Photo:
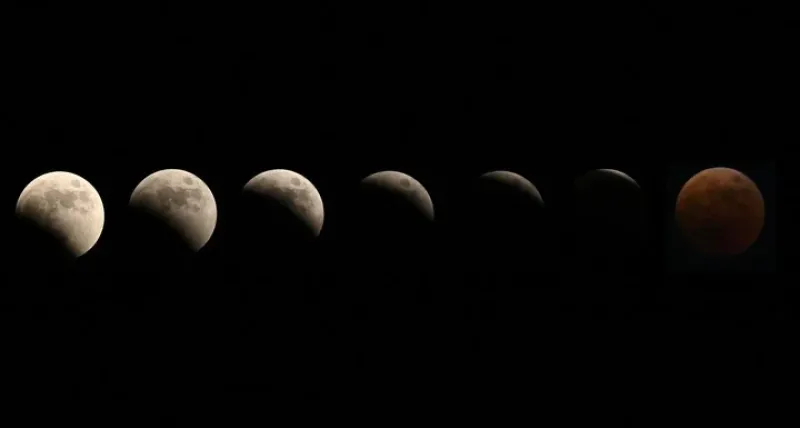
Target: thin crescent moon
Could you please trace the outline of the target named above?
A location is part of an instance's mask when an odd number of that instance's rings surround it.
[[[597,169],[597,171],[601,171],[608,172],[621,177],[629,181],[638,187],[640,187],[637,181],[635,180],[627,174],[621,171],[613,169]]]

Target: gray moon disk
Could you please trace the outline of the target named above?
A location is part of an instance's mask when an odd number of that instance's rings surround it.
[[[255,194],[263,197],[270,198],[282,204],[308,226],[315,236],[320,236],[324,221],[324,205],[320,194],[316,188],[307,178],[293,171],[282,169],[276,169],[260,173],[247,182],[242,191]]]
[[[129,205],[134,208],[146,210],[162,220],[179,233],[193,251],[199,251],[210,239],[215,229],[217,221],[217,207],[215,199],[210,189],[200,178],[189,172],[178,169],[165,169],[151,174],[141,181],[136,187],[131,195]]]
[[[516,173],[508,171],[493,171],[481,175],[479,179],[494,182],[515,190],[530,197],[540,205],[544,204],[542,197],[536,186],[524,177]]]
[[[78,257],[89,251],[98,241],[104,226],[104,209],[102,201],[97,191],[88,181],[73,173],[58,171],[44,174],[30,182],[24,189],[18,199],[16,206],[16,215],[32,221],[41,228],[63,242],[66,248],[73,256]]]
[[[361,181],[362,185],[371,185],[401,195],[423,213],[427,219],[432,221],[434,218],[434,208],[432,200],[429,194],[423,185],[418,181],[412,177],[404,173],[396,171],[382,171],[369,175]]]

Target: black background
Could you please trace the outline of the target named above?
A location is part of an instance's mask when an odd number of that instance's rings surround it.
[[[540,410],[569,409],[578,397],[599,397],[611,390],[666,392],[763,381],[792,355],[781,338],[793,328],[788,294],[764,273],[666,274],[663,215],[671,209],[670,165],[715,163],[717,159],[770,159],[767,149],[782,142],[793,88],[790,46],[796,31],[795,12],[725,5],[716,8],[654,3],[509,6],[407,2],[335,6],[324,2],[242,6],[167,1],[72,5],[50,2],[19,2],[1,7],[3,77],[0,95],[0,141],[4,143],[2,190],[7,236],[14,237],[12,208],[22,188],[37,175],[53,170],[70,170],[91,181],[104,199],[107,226],[96,247],[67,271],[9,257],[4,268],[3,330],[9,339],[7,373],[14,386],[83,392],[105,390],[126,398],[148,390],[156,396],[271,392],[307,397],[370,396],[373,391],[416,396],[484,399],[503,395],[547,396]],[[381,322],[352,315],[347,288],[361,268],[345,249],[351,242],[346,225],[353,188],[366,174],[385,169],[404,171],[423,183],[432,196],[441,233],[435,267],[418,282],[440,290],[420,311],[407,310],[408,329],[361,332]],[[242,270],[226,256],[226,232],[234,221],[229,208],[244,183],[257,173],[274,168],[294,169],[310,179],[323,195],[326,213],[325,228],[297,283],[316,291],[297,307],[303,317],[273,319],[268,330],[245,329],[240,318],[262,302],[240,295]],[[537,185],[552,215],[553,263],[530,262],[524,269],[487,269],[450,260],[456,227],[463,187],[473,176],[496,168],[519,172]],[[183,168],[201,177],[216,195],[220,218],[214,237],[185,273],[154,272],[125,258],[122,217],[131,191],[147,174],[163,168]],[[574,177],[592,168],[616,168],[636,179],[646,194],[649,218],[648,241],[635,270],[612,274],[587,271],[572,262],[565,218]],[[179,283],[181,292],[164,298],[136,291],[137,280],[148,290]],[[284,277],[270,288],[296,286]]]

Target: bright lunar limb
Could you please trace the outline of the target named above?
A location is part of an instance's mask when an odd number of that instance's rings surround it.
[[[178,169],[165,169],[151,174],[141,181],[134,190],[131,196],[129,204],[133,208],[145,210],[163,221],[180,234],[193,251],[198,251],[208,243],[215,229],[217,220],[217,206],[213,194],[207,185],[199,178],[190,172]]]
[[[69,172],[57,171],[39,176],[26,186],[19,197],[16,206],[16,215],[31,221],[63,243],[71,255],[78,257],[89,251],[98,242],[104,226],[104,208],[100,195],[90,183],[78,175]]]
[[[287,208],[305,224],[309,227],[314,236],[318,236],[321,232],[324,221],[324,205],[320,194],[314,185],[305,177],[293,171],[282,169],[275,169],[260,173],[247,182],[243,190],[246,193],[272,199],[280,203]]]
[[[599,169],[595,171],[600,171],[605,173],[609,173],[624,179],[635,185],[639,187],[638,183],[631,177],[627,174],[621,171],[613,169]]]
[[[430,221],[434,221],[434,208],[432,200],[429,194],[423,185],[418,181],[412,177],[404,173],[396,171],[381,171],[370,175],[362,180],[362,186],[371,186],[379,188],[401,195],[418,209]]]

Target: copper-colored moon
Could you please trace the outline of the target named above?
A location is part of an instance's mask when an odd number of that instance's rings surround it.
[[[697,250],[708,255],[736,255],[744,252],[758,239],[764,224],[765,209],[762,195],[756,184],[743,173],[729,168],[717,167],[704,170],[691,177],[683,186],[678,196],[675,211],[676,222],[686,240]]]

